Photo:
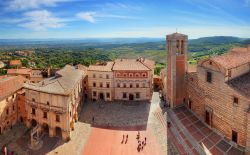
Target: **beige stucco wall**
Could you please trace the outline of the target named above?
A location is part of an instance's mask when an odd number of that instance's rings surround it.
[[[88,86],[90,99],[95,100],[99,100],[100,98],[100,96],[101,92],[104,96],[104,100],[107,101],[112,101],[114,99],[113,82],[113,72],[94,71],[88,71]],[[107,98],[107,93],[111,94],[109,98]],[[93,83],[96,83],[96,87],[93,86]],[[109,83],[109,88],[107,87],[107,83]],[[96,92],[96,96],[92,95],[95,93],[93,92]],[[102,82],[102,87],[100,87],[100,85]],[[108,77],[108,78],[106,77],[107,75]],[[95,78],[94,76],[95,74]]]
[[[28,120],[27,125],[29,128],[31,125],[31,121],[32,119],[36,120],[38,124],[40,124],[42,129],[43,124],[47,124],[49,127],[49,133],[51,137],[55,136],[56,133],[55,128],[57,127],[61,128],[62,134],[63,139],[66,140],[70,139],[70,131],[75,128],[74,127],[74,122],[76,122],[78,118],[78,114],[80,107],[82,99],[82,81],[79,81],[75,86],[75,87],[69,95],[63,95],[51,94],[28,89],[26,89],[26,106],[28,114],[27,116]],[[60,119],[60,123],[56,121],[56,115],[59,115]],[[37,114],[33,115],[32,112],[32,108],[35,108]],[[47,118],[44,118],[44,112],[47,112]],[[36,99],[33,102],[32,99]],[[48,102],[49,104],[46,103]]]
[[[8,130],[12,128],[13,125],[15,125],[18,119],[17,118],[17,100],[17,93],[13,93],[13,94],[5,98],[0,101],[0,132],[1,134]],[[8,115],[7,112],[7,108],[8,110]]]

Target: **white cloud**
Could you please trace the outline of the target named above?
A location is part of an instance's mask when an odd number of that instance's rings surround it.
[[[71,0],[10,0],[8,3],[8,9],[15,10],[24,10],[29,9],[40,8],[42,6],[56,6],[56,4],[62,2],[67,2]]]
[[[19,25],[19,26],[31,29],[37,31],[41,31],[45,30],[49,28],[59,28],[63,26],[64,26],[63,20],[59,18],[55,17],[54,17],[52,13],[47,11],[48,10],[39,10],[35,11],[32,11],[24,13],[23,22],[17,24]]]
[[[91,23],[95,23],[96,22],[95,15],[96,17],[96,12],[81,12],[76,15],[76,16],[81,19],[87,21]]]
[[[97,19],[104,18],[111,18],[126,19],[140,19],[135,17],[129,16],[118,15],[112,14],[106,14],[94,12],[81,12],[76,15],[76,16],[81,19],[87,21],[91,23],[96,23]]]

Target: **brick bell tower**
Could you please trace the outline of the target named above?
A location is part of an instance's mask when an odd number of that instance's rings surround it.
[[[185,74],[187,70],[187,58],[188,54],[187,49],[188,37],[189,36],[178,33],[174,33],[174,34],[167,35],[166,39],[167,51],[167,103],[171,106],[169,107],[173,108],[180,105],[184,103],[186,99],[185,96],[186,92],[184,91],[186,90],[185,83]]]

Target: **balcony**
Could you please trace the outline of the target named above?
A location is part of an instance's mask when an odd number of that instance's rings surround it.
[[[53,112],[60,114],[68,112],[66,111],[68,110],[64,107],[55,106],[49,105],[42,103],[30,101],[26,100],[28,101],[25,102],[33,108],[39,108],[43,110],[44,111],[55,111]]]

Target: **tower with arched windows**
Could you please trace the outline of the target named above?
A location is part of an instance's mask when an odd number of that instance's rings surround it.
[[[186,91],[185,84],[185,74],[187,70],[187,47],[188,37],[189,36],[178,33],[173,33],[175,34],[167,35],[166,39],[167,49],[167,99],[168,105],[169,103],[171,107],[175,107],[185,102],[185,89]]]

